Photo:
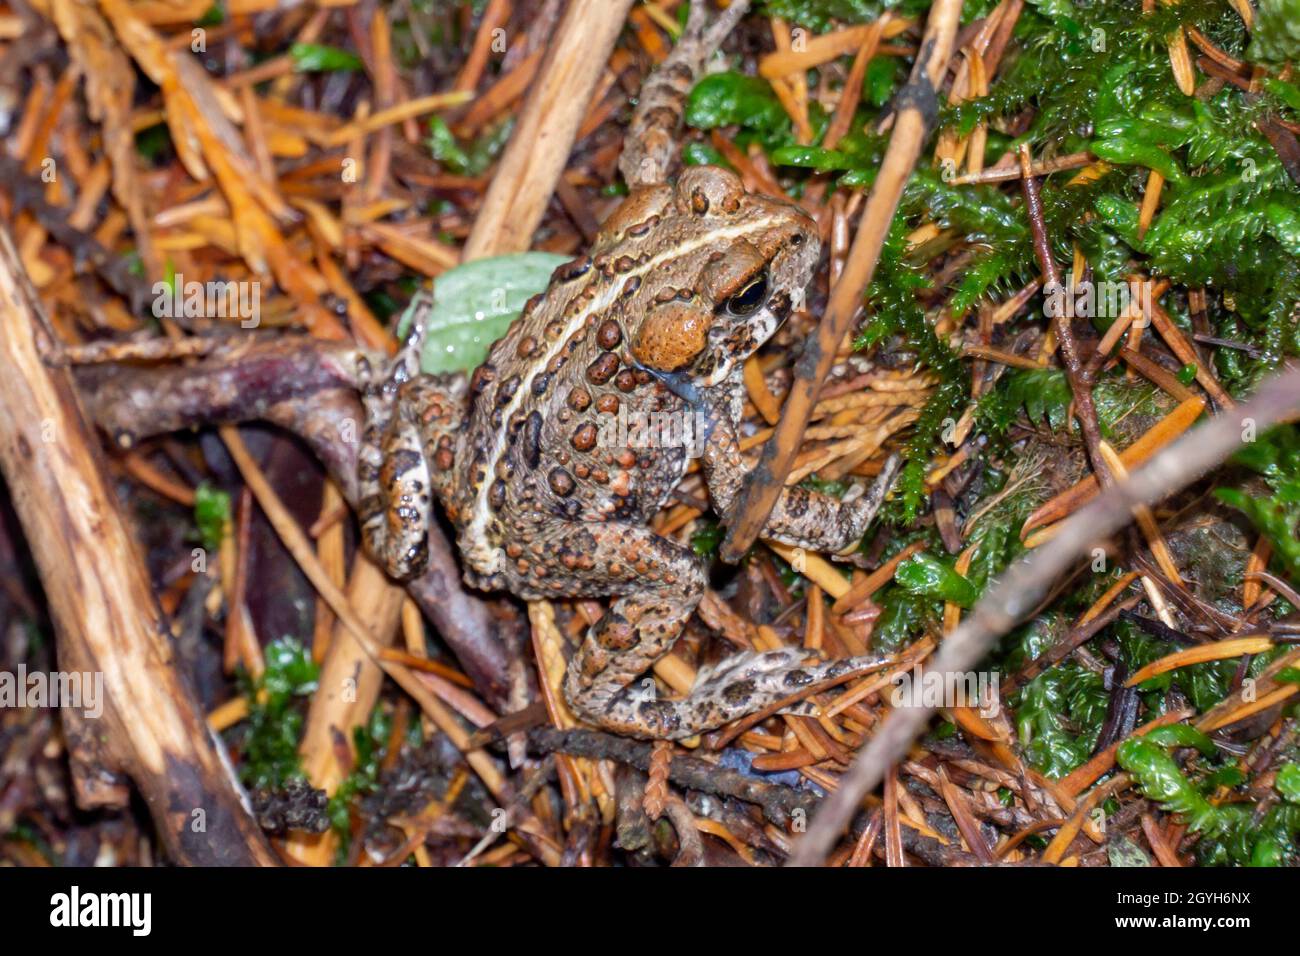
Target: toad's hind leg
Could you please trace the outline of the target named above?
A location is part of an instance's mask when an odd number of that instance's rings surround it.
[[[673,159],[679,152],[680,127],[688,93],[702,74],[706,63],[748,10],[750,0],[732,0],[728,7],[714,15],[710,13],[709,3],[691,3],[687,25],[669,55],[644,82],[625,139],[619,163],[626,182],[630,188],[660,184],[667,181]]]
[[[432,517],[432,497],[448,498],[453,473],[455,441],[464,416],[466,383],[464,375],[434,376],[419,373],[428,301],[420,301],[413,308],[413,329],[407,342],[386,368],[376,371],[362,384],[366,419],[358,461],[359,520],[366,547],[392,577],[403,579],[422,572],[427,560],[427,529]]]
[[[567,671],[564,694],[579,716],[605,729],[635,737],[681,739],[702,733],[777,703],[812,683],[879,665],[874,657],[821,662],[809,651],[797,648],[761,653],[747,652],[725,660],[710,672],[702,672],[688,697],[676,700],[657,698],[648,669],[669,650],[703,595],[706,574],[701,562],[687,550],[643,527],[614,524],[573,525],[555,549],[561,563],[614,578],[616,598],[605,615],[591,627]]]

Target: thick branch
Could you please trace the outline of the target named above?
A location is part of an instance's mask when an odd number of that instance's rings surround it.
[[[195,365],[125,366],[91,366],[78,370],[78,381],[94,420],[124,448],[153,436],[185,428],[258,420],[273,422],[298,435],[312,447],[351,505],[357,503],[356,456],[363,418],[354,387],[354,350],[343,345],[310,338],[260,340],[220,348]],[[462,588],[452,547],[436,526],[429,537],[430,565],[423,574],[407,584],[407,590],[445,639],[477,687],[495,707],[506,702],[510,656],[499,632],[501,624],[485,601]]]
[[[56,633],[60,666],[66,671],[88,672],[102,677],[104,728],[95,734],[107,747],[106,754],[131,776],[147,802],[168,851],[179,862],[197,865],[270,865],[276,860],[251,817],[243,811],[237,786],[214,746],[203,715],[171,661],[168,624],[152,593],[147,574],[102,467],[95,437],[84,421],[68,371],[48,368],[41,360],[37,337],[51,345],[49,328],[6,229],[0,228],[0,353],[6,357],[6,374],[0,378],[0,463],[42,581]]]

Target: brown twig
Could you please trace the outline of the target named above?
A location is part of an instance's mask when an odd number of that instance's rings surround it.
[[[1075,407],[1092,467],[1103,487],[1110,483],[1112,475],[1100,450],[1101,435],[1092,394],[1092,382],[1081,356],[1068,315],[1063,310],[1054,316],[1054,325]],[[1044,289],[1047,294],[1063,289],[1059,269],[1053,257],[1043,215],[1039,183],[1031,173],[1031,154],[1027,144],[1022,144],[1019,153],[1026,212],[1030,221],[1034,247],[1044,279]]]
[[[768,820],[779,826],[786,826],[795,810],[810,814],[819,801],[815,793],[765,781],[724,768],[699,758],[673,753],[668,769],[668,779],[677,786],[739,799],[759,806]],[[541,754],[559,752],[595,759],[612,759],[649,773],[654,745],[599,732],[579,729],[564,731],[549,727],[539,727],[528,731],[529,748]]]
[[[276,423],[305,439],[341,489],[344,499],[356,505],[356,452],[362,414],[355,392],[355,351],[340,344],[304,338],[278,339],[233,343],[216,348],[208,358],[192,366],[116,367],[91,366],[77,370],[78,383],[93,419],[122,447],[132,447],[152,436],[188,428],[261,419]],[[436,527],[430,529],[430,564],[424,573],[407,584],[407,589],[459,657],[463,667],[489,702],[501,707],[506,701],[511,655],[501,637],[505,622],[479,597],[462,588],[453,549]]]

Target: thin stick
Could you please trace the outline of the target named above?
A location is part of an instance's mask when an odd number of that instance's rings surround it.
[[[954,177],[949,185],[971,185],[1010,181],[1023,178],[1024,173],[1018,163],[1008,163]],[[1079,168],[1091,164],[1095,158],[1090,152],[1084,151],[1074,153],[1048,160],[1036,161],[1031,166],[1030,175],[1040,177],[1061,171]]]
[[[568,159],[577,129],[586,114],[593,92],[628,13],[633,0],[572,0],[549,46],[541,70],[533,82],[530,93],[462,254],[464,262],[491,254],[526,250]]]

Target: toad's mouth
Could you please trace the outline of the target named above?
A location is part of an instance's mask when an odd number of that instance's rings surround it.
[[[634,361],[631,366],[638,370],[643,370],[665,386],[667,390],[694,408],[698,407],[702,402],[702,396],[693,376],[687,370],[665,371],[656,369]]]

